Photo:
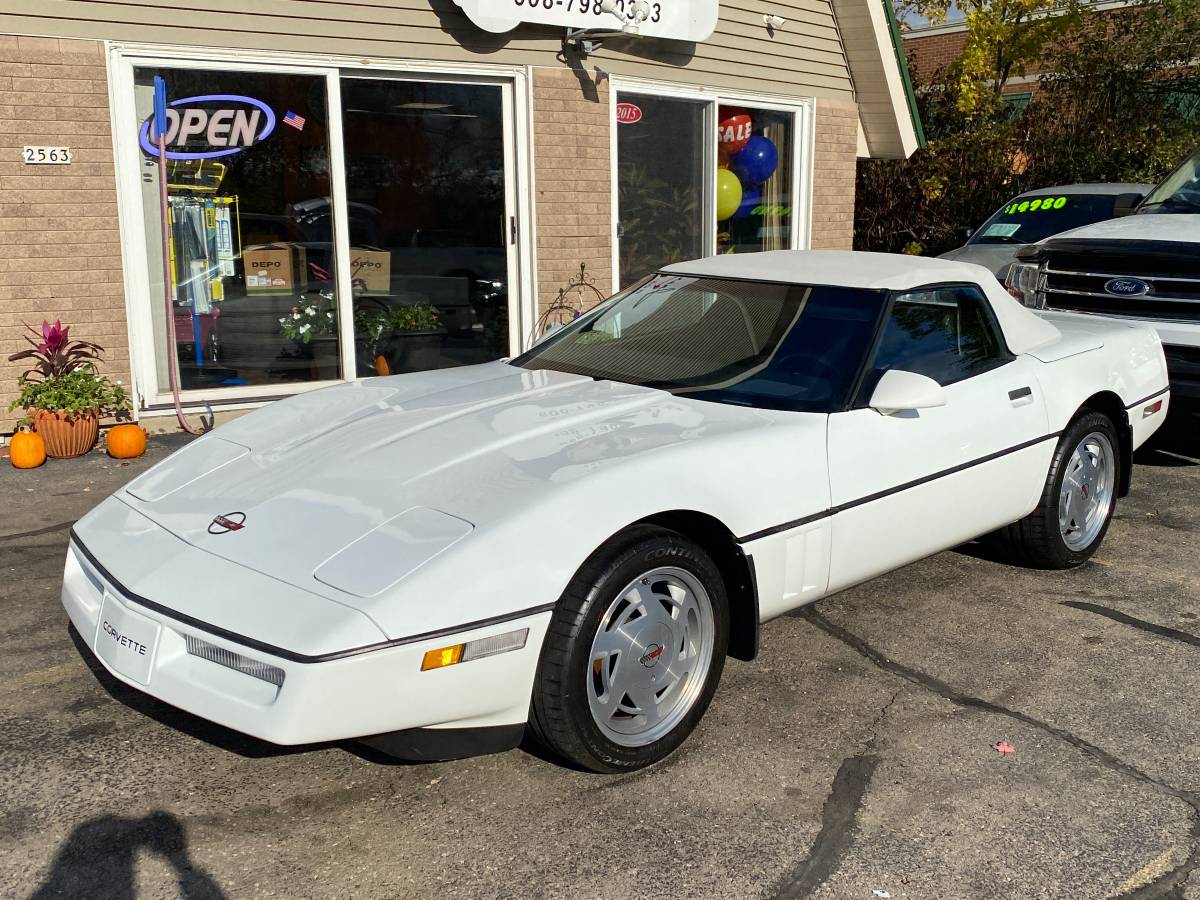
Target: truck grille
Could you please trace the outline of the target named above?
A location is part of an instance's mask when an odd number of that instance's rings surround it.
[[[1200,265],[1195,258],[1185,261],[1172,257],[1103,255],[1052,254],[1043,272],[1040,288],[1045,308],[1124,316],[1200,322]],[[1149,293],[1139,296],[1117,296],[1106,291],[1105,286],[1112,279],[1135,278],[1150,285]]]

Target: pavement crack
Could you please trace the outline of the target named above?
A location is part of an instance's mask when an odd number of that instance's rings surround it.
[[[852,844],[858,829],[857,822],[863,799],[881,758],[869,752],[848,757],[841,763],[823,807],[820,829],[805,859],[779,883],[772,896],[776,900],[798,900],[809,896],[837,870]]]
[[[811,607],[805,607],[798,615],[874,664],[879,669],[935,694],[962,708],[975,709],[1008,718],[1040,731],[1077,749],[1108,770],[1156,789],[1186,804],[1192,812],[1191,840],[1192,846],[1186,859],[1178,866],[1164,873],[1147,884],[1119,896],[1118,900],[1148,900],[1152,898],[1180,897],[1183,886],[1200,864],[1200,799],[1193,793],[1179,789],[1159,780],[1086,740],[1058,727],[1023,713],[963,692],[936,677],[893,660],[861,638],[833,623]],[[804,896],[800,894],[783,894],[788,898]]]
[[[1111,608],[1083,601],[1060,601],[1059,605],[1092,613],[1145,632],[1191,646],[1200,648],[1200,637],[1184,631],[1142,620]]]
[[[883,670],[936,694],[960,707],[978,710],[1009,718],[1045,733],[1076,748],[1106,768],[1164,792],[1186,804],[1200,815],[1200,801],[1193,795],[1163,782],[1127,763],[1096,745],[1061,728],[1021,712],[963,692],[929,674],[910,667],[891,659],[862,639],[833,623],[810,607],[803,610],[801,617],[847,646]]]
[[[865,750],[874,751],[877,747],[879,736],[878,732],[881,725],[886,718],[892,707],[905,688],[900,687],[895,690],[887,701],[881,708],[868,727],[867,731],[868,737],[860,742]]]
[[[39,536],[56,532],[69,528],[75,523],[73,522],[65,522],[21,532],[0,535],[0,542],[10,541]]]

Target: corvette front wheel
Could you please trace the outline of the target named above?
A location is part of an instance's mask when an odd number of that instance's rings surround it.
[[[530,716],[536,734],[548,747],[582,768],[609,774],[645,767],[669,755],[687,738],[705,712],[716,689],[725,660],[729,623],[726,593],[719,570],[701,547],[680,534],[656,528],[637,527],[599,550],[582,566],[557,607],[543,647]]]

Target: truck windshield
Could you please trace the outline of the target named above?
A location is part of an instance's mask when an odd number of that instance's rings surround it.
[[[1196,213],[1200,211],[1200,149],[1189,157],[1147,196],[1137,211],[1161,213],[1182,212]]]
[[[1015,198],[997,211],[968,242],[972,245],[989,244],[1030,244],[1064,231],[1112,218],[1116,199],[1116,195],[1079,194],[1057,194],[1044,196]]]
[[[867,353],[888,295],[883,291],[709,278],[660,273],[606,302],[512,361],[514,365],[536,370],[546,369],[656,388],[697,399],[763,408],[830,413],[844,408]]]

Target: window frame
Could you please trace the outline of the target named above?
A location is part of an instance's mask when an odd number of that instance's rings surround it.
[[[325,81],[337,269],[338,296],[350,296],[348,220],[346,214],[341,101],[341,77],[360,77],[498,84],[504,92],[506,145],[505,164],[509,210],[516,220],[517,238],[506,245],[510,260],[509,333],[513,354],[533,344],[537,310],[532,111],[532,79],[526,66],[320,54],[300,51],[242,51],[129,41],[108,43],[106,57],[119,230],[122,247],[121,267],[135,416],[167,416],[173,409],[169,387],[158,381],[149,275],[147,234],[142,216],[140,150],[136,137],[119,123],[135,120],[134,68],[147,67],[322,76]],[[353,341],[342,341],[340,349],[341,375],[331,380],[180,390],[181,405],[188,412],[253,409],[272,401],[333,385],[360,380],[355,370]],[[353,333],[353,304],[338,304],[340,332]]]
[[[784,97],[693,86],[661,81],[614,75],[610,79],[609,101],[610,149],[611,293],[620,291],[620,274],[618,180],[619,171],[616,111],[619,93],[633,93],[668,98],[702,101],[706,104],[705,181],[703,187],[704,257],[715,255],[717,236],[716,205],[716,173],[718,154],[717,116],[721,105],[739,106],[791,114],[794,137],[792,151],[787,160],[792,169],[791,200],[794,212],[791,218],[791,249],[802,250],[811,249],[812,221],[812,201],[815,153],[815,97]]]
[[[849,410],[868,408],[871,394],[879,380],[871,377],[878,370],[875,365],[887,327],[899,297],[916,293],[949,290],[967,291],[974,294],[981,303],[984,311],[985,327],[989,328],[996,339],[998,354],[994,364],[982,370],[953,380],[941,386],[947,388],[997,370],[1015,361],[1017,357],[1008,345],[1005,335],[986,292],[977,284],[970,282],[939,282],[903,290],[890,290],[874,336],[871,349],[851,395],[854,399]],[[883,369],[881,373],[892,369]]]

